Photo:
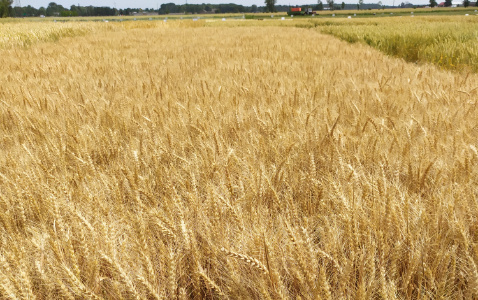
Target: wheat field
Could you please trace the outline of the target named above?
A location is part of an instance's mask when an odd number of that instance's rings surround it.
[[[478,19],[474,16],[418,16],[410,15],[406,17],[391,18],[347,19],[339,19],[332,21],[309,21],[309,25],[317,26],[321,32],[331,34],[349,42],[362,42],[380,50],[389,55],[400,57],[410,62],[417,63],[432,63],[444,68],[459,71],[471,71],[475,73],[478,71]]]
[[[478,75],[444,71],[430,65],[417,65],[389,57],[365,45],[347,43],[312,29],[270,26],[207,26],[200,21],[146,23],[140,26],[109,25],[78,36],[0,50],[0,220],[0,299],[476,299],[478,295],[478,138]]]
[[[0,49],[11,48],[16,48],[20,47],[27,48],[32,45],[40,42],[57,41],[62,38],[76,36],[86,34],[92,32],[99,25],[75,23],[54,24],[43,22],[17,22],[11,21],[9,22],[0,22]]]

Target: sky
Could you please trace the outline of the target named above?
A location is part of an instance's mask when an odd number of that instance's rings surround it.
[[[68,8],[72,5],[89,6],[89,5],[96,6],[104,6],[115,7],[119,9],[126,8],[155,8],[159,7],[164,3],[186,4],[186,0],[164,0],[160,1],[156,0],[108,0],[104,1],[84,0],[14,0],[14,4],[20,2],[21,7],[29,5],[38,8],[42,6],[47,7],[50,2],[54,2]],[[243,1],[233,0],[188,0],[187,4],[195,4],[208,3],[213,4],[230,3],[234,3],[246,6],[250,6],[254,4],[260,6],[264,6],[264,0],[247,0]],[[277,0],[277,5],[303,5],[310,4],[314,5],[317,4],[317,0]],[[396,6],[402,2],[406,2],[405,0],[382,0],[383,5],[392,5],[394,1]],[[427,0],[407,0],[414,4],[426,4],[430,2]],[[359,2],[354,0],[342,0],[346,3],[354,4]],[[380,0],[364,0],[364,3],[376,3]],[[325,3],[327,1],[321,1]]]

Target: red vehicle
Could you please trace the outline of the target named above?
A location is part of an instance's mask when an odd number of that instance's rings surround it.
[[[311,9],[313,8],[308,8],[303,11],[302,12],[302,8],[298,7],[294,8],[290,8],[290,10],[288,13],[289,16],[294,15],[294,16],[309,15],[314,15],[317,13]]]

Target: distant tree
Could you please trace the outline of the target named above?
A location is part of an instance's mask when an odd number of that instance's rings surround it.
[[[364,1],[363,0],[359,0],[358,3],[358,9],[362,8]]]
[[[324,8],[323,4],[321,0],[319,0],[318,3],[317,10],[322,11]]]
[[[161,4],[159,11],[160,14],[179,13],[181,10],[181,6],[177,5],[173,3],[164,3],[166,4]],[[130,11],[129,11],[125,13],[125,15],[130,14]],[[185,10],[181,11],[184,12],[184,11]]]
[[[75,5],[71,5],[70,8],[70,12],[71,10],[72,14],[77,16],[81,14],[80,9],[79,11],[80,7],[78,5],[78,7]]]
[[[13,0],[0,0],[0,18],[2,18],[10,16],[10,12],[12,11],[12,7],[11,6],[13,2]]]
[[[470,1],[468,0],[464,0],[463,3],[464,7],[468,7],[470,5]]]
[[[50,2],[47,7],[47,10],[56,10],[58,5],[54,2]]]
[[[33,16],[38,15],[38,10],[31,6],[31,5],[27,5],[29,6],[23,7],[23,11],[25,16]]]
[[[45,7],[40,7],[38,11],[38,16],[44,16],[46,15],[46,11]]]
[[[330,9],[330,10],[334,10],[334,0],[327,0],[328,5]]]
[[[345,7],[345,2],[342,2],[341,7],[342,11]]]
[[[236,13],[240,12],[242,13],[246,12],[246,8],[242,5],[239,5],[232,3],[228,4],[220,4],[215,6],[216,12],[217,13]]]
[[[65,8],[61,5],[59,5],[54,2],[50,2],[47,8],[46,9],[46,14],[49,16],[56,15],[60,15],[61,12],[65,10]]]
[[[269,12],[273,12],[275,11],[275,7],[274,7],[277,1],[278,0],[265,0],[266,7],[268,11]]]
[[[444,3],[445,7],[451,7],[452,5],[452,0],[445,0],[445,5]]]
[[[437,5],[437,4],[436,0],[430,0],[430,7],[436,7]]]
[[[23,8],[19,6],[17,6],[13,7],[10,11],[11,12],[10,16],[15,17],[24,17],[25,15],[24,9]]]
[[[251,11],[255,13],[256,11],[257,13],[258,9],[257,4],[256,6],[255,4],[251,6]]]

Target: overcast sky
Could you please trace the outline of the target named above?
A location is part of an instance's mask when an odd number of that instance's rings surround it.
[[[155,9],[163,3],[168,3],[172,2],[178,4],[185,4],[186,0],[175,1],[175,0],[158,1],[154,0],[108,0],[104,1],[84,0],[14,0],[14,4],[20,2],[21,6],[25,6],[30,5],[37,8],[42,6],[47,7],[49,2],[54,2],[68,8],[72,5],[89,6],[89,5],[96,6],[104,6],[115,7],[119,9],[124,8],[153,8]],[[187,4],[194,4],[209,3],[213,4],[230,3],[234,3],[249,6],[255,4],[259,6],[264,6],[264,0],[247,0],[243,1],[233,0],[188,0]],[[308,0],[278,0],[276,5],[287,5],[316,4],[318,1]],[[382,0],[383,5],[392,5],[394,1],[395,1],[395,6],[406,0]],[[429,3],[429,0],[407,0],[414,4],[424,4]],[[380,0],[364,0],[364,3],[376,3]],[[353,0],[343,0],[346,3],[354,4],[358,2]],[[335,2],[342,2],[342,0],[336,0]],[[327,0],[322,0],[325,4]]]

